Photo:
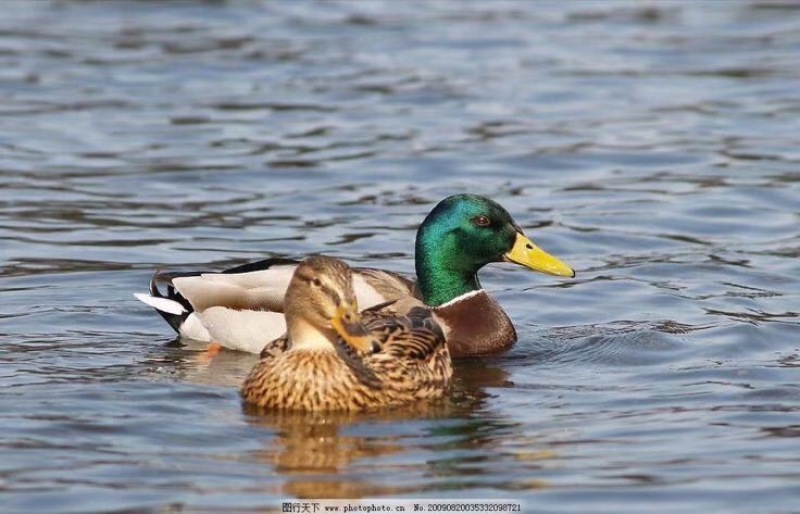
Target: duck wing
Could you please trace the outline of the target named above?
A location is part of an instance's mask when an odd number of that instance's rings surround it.
[[[156,272],[150,280],[149,294],[135,293],[135,297],[154,308],[180,336],[202,341],[216,342],[228,348],[258,353],[264,348],[266,342],[276,339],[286,331],[286,325],[283,316],[283,304],[286,291],[299,261],[281,258],[272,258],[239,266],[220,272]],[[359,305],[365,308],[413,294],[414,282],[398,274],[371,268],[356,268],[352,279]]]

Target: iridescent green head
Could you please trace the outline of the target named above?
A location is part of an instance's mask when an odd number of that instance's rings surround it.
[[[481,288],[477,275],[480,268],[491,262],[507,261],[516,263],[544,273],[561,276],[574,276],[574,271],[565,264],[536,247],[525,235],[506,210],[496,202],[478,195],[462,194],[447,197],[437,205],[424,220],[417,233],[415,254],[418,283],[425,303],[430,306],[439,306],[467,293]]]

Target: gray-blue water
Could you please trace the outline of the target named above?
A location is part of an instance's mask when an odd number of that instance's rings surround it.
[[[788,0],[631,2],[505,2],[29,1],[5,1],[0,17],[0,510],[6,512],[263,511],[288,498],[514,498],[530,512],[797,512],[800,497],[800,4]],[[487,266],[481,280],[513,317],[521,339],[511,352],[495,358],[457,364],[453,395],[443,407],[350,417],[256,416],[243,410],[235,389],[256,358],[229,352],[212,359],[173,344],[168,326],[130,293],[144,290],[153,269],[216,269],[267,257],[323,252],[352,262],[413,273],[413,236],[420,221],[440,198],[459,192],[485,193],[503,204],[535,241],[579,270],[576,280],[554,279],[503,264]]]

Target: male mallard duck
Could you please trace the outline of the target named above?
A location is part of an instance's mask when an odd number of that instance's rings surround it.
[[[575,273],[570,267],[543,251],[530,240],[502,206],[488,198],[469,194],[459,194],[444,199],[430,212],[418,229],[415,250],[416,283],[400,275],[376,269],[358,268],[353,270],[353,285],[360,307],[365,308],[410,295],[417,297],[433,310],[435,318],[443,328],[453,357],[466,357],[493,353],[507,349],[516,341],[516,331],[504,310],[480,285],[477,273],[487,263],[505,261],[515,263],[546,274],[573,278]],[[269,259],[216,273],[155,274],[150,284],[150,294],[136,294],[137,298],[154,307],[179,334],[192,339],[214,342],[228,348],[259,353],[266,343],[285,332],[284,296],[298,262],[284,259]],[[166,295],[158,291],[158,283],[167,283]]]
[[[314,255],[297,266],[287,290],[284,304],[288,334],[268,344],[262,352],[262,358],[245,380],[240,392],[247,403],[270,409],[315,411],[330,410],[359,411],[441,397],[449,384],[452,374],[450,357],[443,333],[422,303],[409,297],[359,313],[351,269],[339,259]]]

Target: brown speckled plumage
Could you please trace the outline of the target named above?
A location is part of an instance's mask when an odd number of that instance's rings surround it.
[[[369,309],[361,314],[361,320],[369,335],[381,346],[378,352],[364,352],[355,349],[334,334],[330,347],[293,347],[290,333],[268,344],[261,355],[262,359],[246,378],[241,390],[242,397],[248,403],[269,409],[315,411],[363,411],[441,397],[449,385],[452,374],[450,355],[441,329],[421,302],[409,297]],[[323,257],[313,257],[317,265],[321,260],[325,267],[315,269],[316,275],[327,274],[333,278],[338,287],[330,294],[337,299],[352,296],[350,275],[341,272],[341,261]],[[317,291],[315,301],[319,302],[322,294]]]

